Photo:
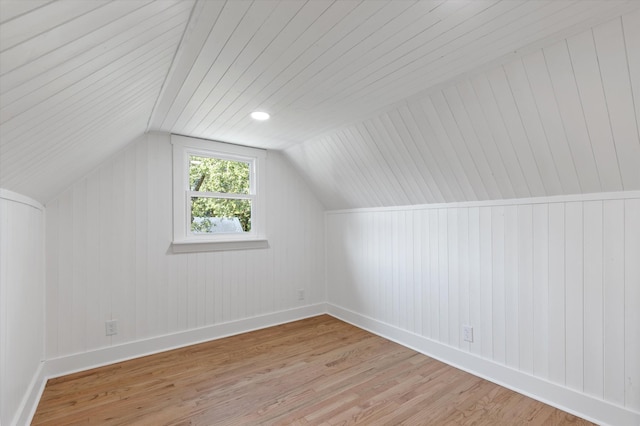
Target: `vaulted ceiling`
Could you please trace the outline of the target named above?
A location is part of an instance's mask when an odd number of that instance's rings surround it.
[[[462,77],[425,95],[404,101],[365,120],[328,133],[286,150],[294,162],[307,175],[328,208],[348,208],[532,197],[631,190],[640,190],[640,141],[637,134],[640,118],[640,12],[636,11],[605,23],[470,77]]]
[[[157,130],[284,151],[329,208],[359,207],[640,189],[638,126],[640,58],[640,1],[501,0],[435,0],[431,1],[325,0],[197,0],[0,0],[0,186],[45,201],[147,130]],[[254,122],[248,114],[257,109],[273,114],[269,122]]]

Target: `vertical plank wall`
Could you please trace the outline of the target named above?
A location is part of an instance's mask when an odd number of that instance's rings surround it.
[[[172,229],[172,170],[170,138],[168,134],[152,133],[131,144],[127,149],[108,161],[47,204],[47,235],[46,346],[47,360],[106,347],[295,308],[324,301],[324,209],[279,153],[269,152],[267,167],[267,213],[269,249],[182,254],[172,254],[170,248]],[[105,320],[118,319],[118,335],[105,337]],[[298,289],[305,289],[305,300],[298,300]]]
[[[35,382],[44,357],[44,216],[42,206],[33,201],[14,193],[0,189],[0,424],[9,425],[16,424],[23,400],[30,392],[31,386],[39,387]]]
[[[349,210],[328,212],[326,224],[328,303],[334,306],[517,370],[635,412],[640,411],[640,193],[617,197],[605,196],[542,199],[378,209]],[[463,341],[461,330],[463,323],[474,328],[474,343]]]

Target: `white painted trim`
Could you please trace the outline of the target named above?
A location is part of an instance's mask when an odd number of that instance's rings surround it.
[[[44,211],[44,206],[35,200],[23,195],[6,189],[0,188],[0,199],[3,199],[20,203],[33,207],[39,210]]]
[[[472,374],[565,411],[602,425],[633,426],[640,424],[640,413],[609,403],[507,367],[413,333],[335,305],[327,303],[327,313],[341,320],[363,329]]]
[[[228,245],[227,241],[242,241],[266,240],[266,185],[267,151],[263,149],[171,134],[173,178],[173,242],[176,246],[181,245],[193,244],[191,248],[185,247],[174,249],[174,252],[188,252],[225,250]],[[195,238],[190,234],[188,229],[189,205],[188,201],[191,196],[188,181],[188,167],[189,157],[193,154],[243,161],[250,163],[250,193],[248,198],[252,200],[251,209],[251,230],[245,233],[200,235]],[[249,247],[231,246],[234,250],[246,248],[265,248],[249,244]],[[204,245],[203,242],[212,243],[224,243],[216,245]]]
[[[45,362],[41,362],[35,374],[34,375],[18,409],[11,424],[14,425],[30,425],[45,387],[47,380],[45,376]]]
[[[123,344],[83,353],[47,360],[41,363],[31,383],[18,412],[15,416],[12,426],[30,424],[32,420],[45,387],[47,380],[66,375],[145,356],[261,329],[327,313],[325,302],[302,307],[215,325]]]
[[[47,360],[45,372],[47,378],[53,378],[132,359],[227,337],[270,327],[327,313],[325,303],[321,303],[248,318],[151,338],[104,348],[89,352],[76,354],[53,359]]]
[[[360,208],[337,210],[331,210],[324,212],[328,215],[333,214],[362,213],[369,212],[381,212],[404,211],[423,210],[449,208],[485,207],[490,206],[504,206],[561,203],[583,201],[620,200],[640,198],[640,191],[624,191],[622,192],[613,192],[582,194],[564,195],[544,197],[538,197],[513,199],[489,200],[445,203],[397,206],[383,207]]]
[[[323,314],[329,315],[465,371],[565,411],[602,425],[640,425],[640,414],[507,367],[371,318],[332,304],[320,303],[302,307],[249,318],[105,348],[90,352],[71,355],[45,361],[36,373],[13,424],[30,424],[48,379],[166,351],[261,329]]]
[[[245,250],[254,249],[266,249],[270,247],[267,239],[252,239],[250,240],[208,241],[190,241],[172,242],[172,250],[174,254],[183,253],[187,253],[211,251]]]

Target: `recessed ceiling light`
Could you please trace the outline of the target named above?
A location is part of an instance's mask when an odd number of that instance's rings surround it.
[[[271,117],[270,116],[268,113],[260,111],[255,111],[250,114],[250,115],[253,119],[262,121],[267,120]]]

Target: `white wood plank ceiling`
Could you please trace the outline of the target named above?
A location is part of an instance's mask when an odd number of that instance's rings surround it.
[[[187,24],[194,2],[178,0],[129,0],[116,2],[97,0],[22,1],[0,0],[0,185],[44,202],[54,197],[57,193],[145,131],[148,120]]]
[[[627,39],[622,51],[607,48],[618,32],[603,34],[596,58],[583,41],[581,56],[564,62],[562,48],[555,48],[558,62],[539,64],[538,50],[640,8],[640,2],[632,0],[434,0],[430,1],[378,0],[262,0],[204,1],[86,0],[30,1],[0,0],[0,186],[46,201],[145,130],[157,130],[287,151],[298,167],[314,184],[326,205],[340,207],[508,197],[635,187],[636,178],[628,165],[620,165],[618,178],[613,171],[593,177],[594,162],[611,162],[611,144],[603,146],[603,157],[584,151],[567,153],[567,149],[587,149],[578,118],[595,127],[588,132],[608,132],[584,116],[622,112],[625,121],[635,108],[623,99],[615,105],[597,103],[583,112],[584,95],[599,101],[607,94],[593,89],[587,96],[565,84],[579,77],[586,86],[605,69],[591,67],[602,55],[620,65],[635,41]],[[550,131],[525,113],[542,102],[541,97],[562,99],[554,109],[539,111],[537,120],[552,128],[557,139],[561,124],[568,142],[560,146],[523,144],[523,135]],[[415,157],[402,146],[433,150],[436,142],[451,166],[445,166],[434,157]],[[475,151],[460,149],[474,131],[476,151],[490,143],[496,155],[474,161]],[[547,87],[552,91],[514,93],[516,100],[506,97],[520,81]],[[410,112],[422,136],[412,127],[395,134],[388,131]],[[336,187],[336,174],[346,165],[359,167],[348,171],[357,179]],[[608,71],[613,90],[626,90],[617,79],[624,69],[612,67]],[[432,135],[420,127],[435,113],[442,122]],[[269,122],[253,122],[248,115],[255,109],[273,114]],[[364,176],[387,181],[385,195],[376,192]],[[456,111],[473,107],[486,116],[472,115],[462,122]],[[462,81],[469,81],[477,101],[469,106]],[[579,76],[572,72],[577,60],[585,61],[586,72]],[[344,135],[359,128],[364,135],[349,142]],[[548,70],[552,77],[527,73],[530,67]],[[502,133],[495,135],[501,125],[485,109],[501,113]],[[563,160],[577,162],[573,171],[562,168]],[[547,177],[551,155],[557,176]],[[495,101],[476,92],[491,89]],[[538,178],[532,177],[532,162],[538,169]],[[349,186],[355,181],[364,183],[358,190]],[[631,32],[618,21],[617,31]],[[480,81],[463,79],[480,74]],[[473,173],[466,169],[477,161]]]
[[[290,148],[285,151],[310,182],[328,209],[403,205],[493,199],[501,199],[631,190],[640,190],[640,11],[634,11],[514,60],[432,90],[429,94],[404,101],[363,121],[344,127]]]

